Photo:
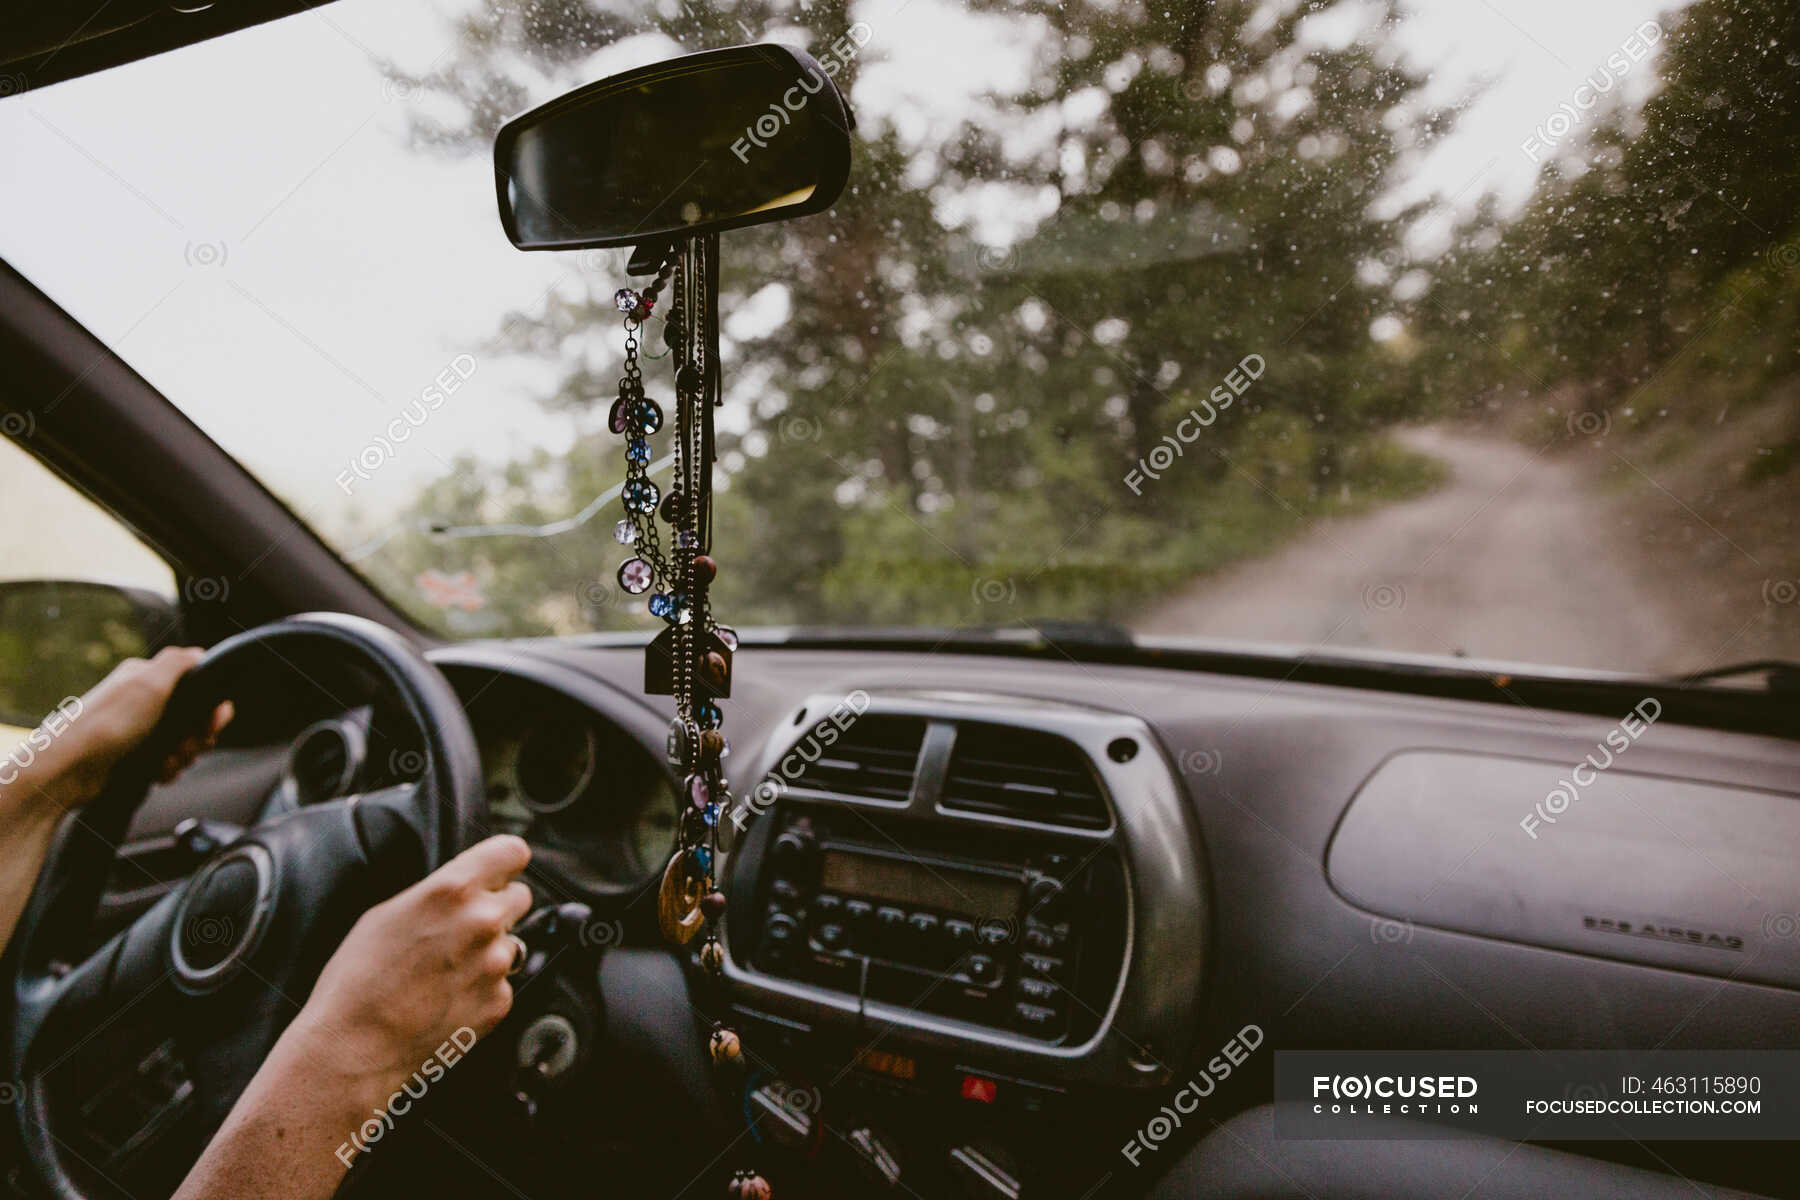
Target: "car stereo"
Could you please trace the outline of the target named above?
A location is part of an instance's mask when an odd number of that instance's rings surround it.
[[[825,805],[788,804],[776,811],[750,910],[755,918],[747,949],[750,961],[765,973],[1054,1042],[1083,1037],[1094,1029],[1117,982],[1127,917],[1123,875],[1110,849],[983,829],[978,838]]]

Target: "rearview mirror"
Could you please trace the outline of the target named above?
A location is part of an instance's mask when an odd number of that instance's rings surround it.
[[[830,70],[799,49],[775,44],[760,44],[692,54],[597,81],[515,118],[498,131],[495,150],[496,183],[503,226],[514,245],[523,250],[601,247],[668,242],[822,211],[836,200],[848,175],[851,116],[833,82],[842,62],[834,58]]]

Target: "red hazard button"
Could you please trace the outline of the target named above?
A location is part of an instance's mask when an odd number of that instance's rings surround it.
[[[984,1103],[993,1103],[996,1097],[997,1085],[995,1081],[972,1074],[965,1074],[961,1083],[961,1094],[963,1098]]]

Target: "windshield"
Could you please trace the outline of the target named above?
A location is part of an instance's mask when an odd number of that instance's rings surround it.
[[[829,213],[725,236],[725,352],[714,609],[727,624],[974,627],[1052,620],[1108,622],[1139,633],[1458,655],[1627,671],[1697,671],[1731,660],[1800,653],[1800,362],[1795,358],[1800,37],[1785,0],[1251,3],[898,0],[466,5],[347,0],[138,64],[36,91],[29,67],[0,79],[0,133],[12,185],[0,192],[0,252],[124,357],[420,622],[459,635],[528,635],[659,626],[615,581],[622,447],[605,426],[620,364],[625,251],[522,254],[509,247],[494,209],[491,136],[506,117],[585,82],[682,52],[769,39],[832,55],[858,120],[851,183]]]

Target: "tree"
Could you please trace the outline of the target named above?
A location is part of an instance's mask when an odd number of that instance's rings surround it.
[[[736,620],[961,623],[1046,615],[1121,619],[1195,573],[1263,546],[1311,512],[1389,484],[1363,442],[1416,405],[1411,379],[1369,337],[1409,213],[1376,214],[1406,142],[1429,140],[1446,119],[1417,105],[1419,81],[1382,42],[1383,25],[1339,49],[1307,42],[1304,19],[1327,6],[1303,5],[1269,17],[1261,4],[1034,1],[992,9],[1039,46],[1045,65],[1018,94],[985,98],[943,142],[919,143],[888,112],[860,111],[851,187],[827,214],[726,237],[726,312],[770,284],[786,293],[787,320],[771,334],[728,341],[729,397],[748,411],[747,429],[721,439],[727,491],[715,519],[725,557],[716,607]],[[528,104],[526,80],[569,82],[593,50],[626,34],[657,33],[691,50],[794,33],[796,10],[770,3],[592,9],[563,0],[481,12],[464,21],[453,57],[415,83],[456,115],[415,123],[422,152],[484,154],[502,115]],[[410,532],[370,567],[466,566],[489,578],[516,629],[559,628],[559,611],[530,597],[567,597],[607,574],[619,554],[601,541],[610,519],[547,553],[540,539],[448,542]],[[419,502],[419,517],[491,520],[577,507],[617,478],[615,449],[596,437],[562,465],[538,460],[493,473],[472,462]],[[500,349],[554,354],[573,330],[615,328],[611,278],[596,272],[588,292],[515,317]],[[1253,356],[1257,380],[1182,450],[1182,463],[1154,488],[1127,486],[1133,469]],[[994,189],[1041,219],[1017,221],[1010,244],[981,239],[971,219],[949,214],[943,201]],[[609,372],[573,362],[547,405],[605,404]],[[828,45],[856,22],[844,0],[804,8],[805,35]],[[635,624],[632,609],[587,605],[588,620]],[[859,63],[837,78],[855,102]]]

